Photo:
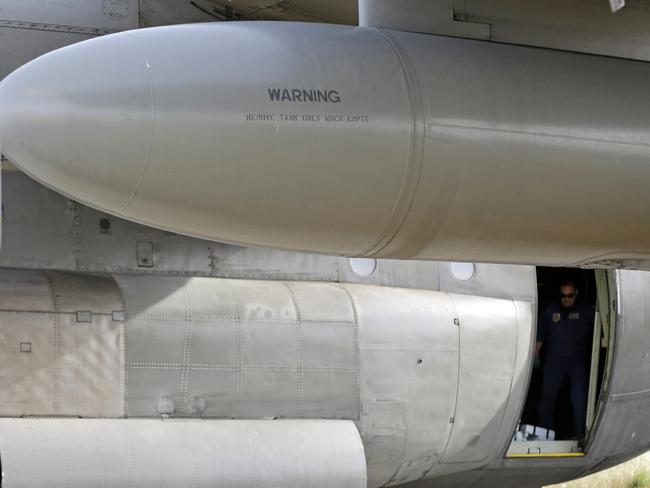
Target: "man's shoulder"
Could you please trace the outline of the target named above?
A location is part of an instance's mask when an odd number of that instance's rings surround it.
[[[578,308],[582,312],[587,313],[591,312],[592,314],[595,310],[595,306],[593,304],[589,303],[581,303]]]
[[[561,311],[560,309],[560,305],[559,304],[554,302],[546,306],[544,310],[544,315],[549,316],[555,313],[557,313]]]
[[[580,314],[580,316],[586,319],[587,320],[593,320],[595,313],[595,307],[590,304],[582,303],[578,310]]]
[[[541,318],[540,328],[544,328],[545,329],[551,326],[551,324],[557,322],[559,317],[561,313],[559,304],[553,303],[546,306],[542,315]]]

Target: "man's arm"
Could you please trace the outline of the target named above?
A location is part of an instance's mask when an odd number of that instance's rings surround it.
[[[535,369],[539,369],[541,365],[540,351],[543,345],[545,340],[548,318],[550,312],[548,306],[543,314],[538,323],[536,340],[535,344],[533,360]]]
[[[542,315],[537,325],[536,341],[535,346],[534,353],[534,357],[538,357],[542,346],[545,340],[549,313],[550,313],[548,307]]]
[[[543,342],[538,340],[535,344],[535,352],[533,360],[533,365],[535,370],[541,369],[541,365],[540,350],[543,344]]]

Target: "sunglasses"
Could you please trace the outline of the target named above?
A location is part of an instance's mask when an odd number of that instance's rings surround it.
[[[574,293],[568,294],[562,294],[561,292],[560,297],[563,298],[567,298],[571,299],[575,297],[575,295]]]

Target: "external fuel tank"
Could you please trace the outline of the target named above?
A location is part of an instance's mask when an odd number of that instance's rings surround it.
[[[61,487],[80,486],[86,487],[183,488],[190,486],[200,488],[219,486],[246,488],[262,486],[366,488],[366,468],[363,447],[357,430],[352,421],[296,420],[190,420],[122,419],[2,418],[0,422],[0,446],[2,450],[2,486],[9,488]]]
[[[647,142],[650,74],[648,63],[527,47],[366,28],[296,23],[238,23],[172,26],[119,33],[69,46],[30,62],[0,83],[0,127],[3,152],[11,161],[39,181],[86,204],[138,222],[181,233],[225,242],[332,254],[563,265],[608,265],[644,267],[650,263],[650,190],[650,147]]]

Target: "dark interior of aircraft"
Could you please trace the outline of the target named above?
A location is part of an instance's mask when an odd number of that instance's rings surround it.
[[[596,282],[593,270],[567,268],[537,267],[538,306],[538,325],[548,304],[558,301],[560,285],[567,280],[571,280],[579,291],[577,298],[577,305],[583,305],[592,310],[597,307],[597,293]],[[555,428],[555,440],[575,439],[575,429],[570,398],[570,383],[565,379],[556,405],[555,414],[556,423]],[[534,369],[531,379],[528,393],[521,419],[522,424],[539,425],[538,416],[538,409],[542,381],[543,363],[540,367]],[[599,395],[605,363],[601,360],[598,365],[596,388],[596,399]],[[544,350],[542,349],[540,356],[544,362]],[[589,371],[591,358],[589,356],[587,367]]]

